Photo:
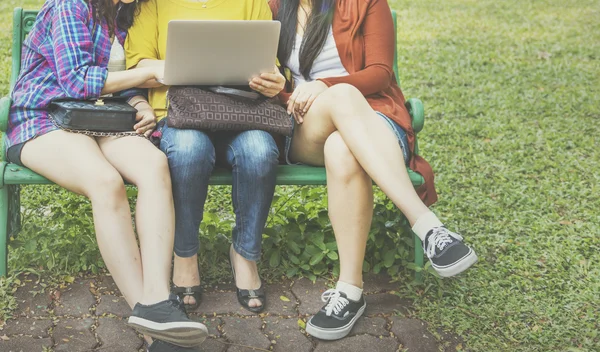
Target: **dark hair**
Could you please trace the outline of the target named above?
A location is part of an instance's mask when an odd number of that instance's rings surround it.
[[[122,30],[128,30],[133,24],[134,18],[139,10],[138,4],[149,0],[139,0],[128,4],[122,3],[115,5],[113,0],[90,0],[95,21],[106,20],[111,35],[115,33],[115,26]]]
[[[306,28],[299,51],[299,55],[300,73],[308,80],[313,64],[315,60],[322,50],[328,35],[330,26],[332,22],[335,0],[312,0],[312,11],[307,21]],[[289,60],[291,54],[296,40],[298,11],[300,6],[300,0],[281,0],[276,19],[281,22],[281,32],[278,53],[278,58],[283,65]]]

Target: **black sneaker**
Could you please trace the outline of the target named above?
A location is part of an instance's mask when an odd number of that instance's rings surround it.
[[[155,339],[151,345],[147,347],[146,351],[149,352],[198,352],[201,350],[194,348],[187,348],[178,346],[170,343]]]
[[[363,313],[366,307],[366,302],[362,294],[359,301],[353,301],[348,298],[345,293],[335,289],[330,289],[322,294],[322,300],[327,303],[317,314],[310,319],[306,326],[306,332],[314,337],[325,340],[333,340],[340,339],[348,335],[356,321]]]
[[[459,235],[450,231],[444,227],[437,227],[429,231],[425,238],[424,245],[424,250],[432,265],[439,275],[443,277],[449,277],[454,276],[464,271],[478,261],[476,253],[469,247],[462,242],[463,238]]]
[[[200,345],[208,335],[207,328],[201,323],[190,320],[187,316],[178,295],[170,294],[169,299],[152,305],[144,305],[137,303],[134,308],[131,316],[128,320],[128,324],[141,333],[182,347],[192,347]]]

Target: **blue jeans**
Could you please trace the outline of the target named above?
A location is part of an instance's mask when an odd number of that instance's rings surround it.
[[[167,155],[172,181],[176,223],[174,250],[179,257],[190,257],[198,253],[199,247],[199,227],[203,217],[204,206],[207,195],[209,179],[216,163],[231,169],[233,177],[232,194],[233,205],[236,218],[236,223],[232,233],[234,250],[248,260],[256,261],[260,258],[262,236],[273,197],[279,153],[273,137],[267,132],[255,130],[240,132],[205,132],[197,130],[171,128],[164,124],[161,128],[163,133],[159,148]]]

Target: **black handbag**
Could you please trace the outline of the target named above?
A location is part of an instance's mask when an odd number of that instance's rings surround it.
[[[59,128],[72,132],[103,136],[118,134],[136,134],[133,128],[136,122],[136,116],[137,110],[129,105],[123,98],[102,98],[93,100],[57,100],[52,102],[49,109],[50,115],[53,121]]]

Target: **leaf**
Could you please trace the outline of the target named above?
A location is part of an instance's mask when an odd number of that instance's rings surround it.
[[[309,264],[313,266],[321,262],[323,259],[325,255],[323,252],[321,252],[319,253],[314,255],[311,259],[309,263]]]
[[[298,325],[301,329],[305,329],[306,328],[306,324],[302,319],[298,319]]]
[[[339,258],[337,253],[332,251],[331,251],[327,253],[327,255],[330,259],[336,261],[334,260],[338,260],[338,258]]]
[[[73,283],[75,279],[73,276],[67,276],[66,278],[65,276],[65,281],[68,283]]]
[[[297,255],[301,253],[301,249],[296,242],[292,241],[288,241],[287,245],[293,253]]]
[[[285,296],[281,295],[283,296],[280,296],[280,300],[286,302],[290,302],[290,299]]]
[[[272,252],[269,261],[269,265],[273,268],[278,267],[280,263],[280,251],[277,249]]]

